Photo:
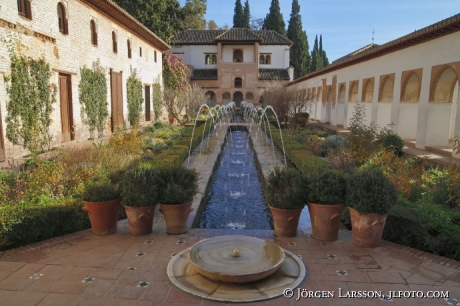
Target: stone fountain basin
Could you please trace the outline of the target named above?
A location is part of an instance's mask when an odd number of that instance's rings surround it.
[[[285,259],[285,255],[282,249],[274,243],[258,238],[246,236],[221,236],[201,241],[194,245],[189,253],[189,260],[196,269],[198,273],[210,279],[226,283],[247,283],[256,281],[264,278],[272,274],[278,269]],[[236,257],[235,253],[235,248],[240,252]]]

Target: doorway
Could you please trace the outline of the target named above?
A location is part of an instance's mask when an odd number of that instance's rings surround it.
[[[238,91],[236,92],[235,92],[233,96],[233,100],[235,103],[237,108],[239,108],[241,105],[242,100],[243,102],[243,96],[242,92]]]
[[[111,129],[113,133],[117,128],[121,128],[124,122],[123,113],[122,87],[122,72],[118,73],[111,70]]]
[[[61,131],[62,129],[61,141],[64,142],[74,140],[75,135],[74,130],[73,117],[71,87],[71,76],[66,74],[59,73],[59,93],[60,99],[61,121]]]
[[[145,121],[151,121],[151,114],[150,97],[150,86],[145,85]]]

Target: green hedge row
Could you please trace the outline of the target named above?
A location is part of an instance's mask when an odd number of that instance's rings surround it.
[[[36,242],[86,229],[90,227],[90,222],[87,213],[82,210],[83,203],[79,199],[65,198],[64,199],[52,200],[48,203],[44,203],[39,206],[5,206],[0,209],[0,250],[4,250],[26,245]]]
[[[283,134],[283,142],[281,139],[280,133],[278,128],[271,126],[271,136],[275,144],[282,150],[284,141],[284,147],[286,156],[291,162],[300,172],[305,173],[309,173],[315,171],[321,171],[327,169],[331,169],[332,165],[328,161],[316,156],[304,145],[300,143],[291,136],[287,134]],[[270,133],[266,127],[262,127],[266,132],[266,133],[270,138]]]
[[[187,128],[187,130],[182,133],[183,139],[177,142],[173,145],[156,156],[155,156],[153,160],[153,164],[157,163],[160,164],[182,164],[187,158],[189,154],[190,140],[193,132],[193,135],[191,152],[202,142],[203,133],[205,138],[210,131],[209,124],[205,125],[201,125],[195,128],[194,134],[193,131],[193,128]]]

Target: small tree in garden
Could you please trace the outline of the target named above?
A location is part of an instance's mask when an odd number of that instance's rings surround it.
[[[163,56],[163,73],[164,81],[163,104],[167,111],[170,118],[175,118],[181,125],[185,125],[189,120],[189,116],[183,116],[187,114],[193,116],[191,114],[196,107],[206,102],[206,98],[200,87],[192,87],[188,81],[189,69],[182,59],[170,53],[165,53]]]
[[[81,103],[81,116],[84,123],[88,125],[90,133],[90,137],[94,139],[94,132],[97,128],[99,139],[103,136],[107,119],[109,115],[107,107],[107,83],[105,71],[100,64],[99,58],[96,62],[93,62],[92,69],[88,68],[85,66],[80,69],[81,78],[79,85],[79,99]]]
[[[162,114],[162,99],[163,101],[161,86],[160,80],[160,76],[158,76],[154,82],[152,86],[153,92],[152,100],[153,104],[153,108],[155,121],[159,119]]]
[[[131,73],[127,81],[127,94],[128,116],[128,120],[131,126],[135,127],[139,125],[141,114],[143,101],[144,101],[142,93],[142,83],[140,79],[138,79],[137,73],[136,69],[131,69]]]
[[[354,112],[350,122],[350,134],[348,138],[350,151],[353,157],[358,163],[362,163],[368,159],[375,151],[375,144],[374,142],[378,129],[377,125],[373,122],[369,125],[364,124],[365,112],[365,108],[363,104],[358,102],[355,106]]]
[[[193,119],[196,119],[197,113],[202,104],[206,104],[207,100],[205,93],[202,88],[198,85],[197,84],[193,84],[185,94],[184,96],[186,104],[186,111],[188,116]]]
[[[5,118],[6,124],[6,138],[16,145],[21,145],[32,152],[36,152],[45,148],[50,149],[52,138],[49,128],[52,122],[51,115],[53,109],[53,105],[56,101],[56,86],[50,84],[51,71],[48,63],[42,58],[36,60],[16,52],[17,48],[17,42],[10,40],[9,53],[11,74],[4,76],[8,98],[6,105],[7,114]]]

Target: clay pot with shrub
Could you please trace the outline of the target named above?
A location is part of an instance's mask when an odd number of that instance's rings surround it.
[[[343,172],[335,170],[327,170],[320,172],[316,172],[308,176],[309,200],[308,206],[312,227],[312,237],[319,240],[326,241],[333,241],[338,239],[338,232],[346,195],[347,183]]]
[[[193,210],[192,206],[193,198],[198,192],[198,181],[199,175],[197,171],[193,169],[188,169],[181,166],[170,166],[158,168],[154,183],[161,192],[160,199],[159,199],[161,208],[160,211],[164,216],[166,225],[166,230],[168,234],[181,234],[187,232],[188,228],[188,217]]]
[[[154,183],[157,172],[154,165],[148,162],[138,162],[133,168],[124,173],[120,181],[121,200],[127,215],[129,226],[129,232],[133,235],[147,235],[152,232],[153,218],[156,205],[159,201],[159,192],[157,187]]]
[[[397,202],[398,197],[397,190],[392,182],[388,180],[380,169],[374,168],[370,168],[354,173],[348,180],[347,188],[346,203],[349,209],[352,227],[352,242],[358,246],[367,247],[375,247],[380,246],[381,238],[387,217],[390,210]]]
[[[108,179],[104,180],[93,180],[85,184],[82,199],[84,205],[82,209],[87,212],[90,219],[92,233],[96,235],[106,235],[115,233],[117,230],[118,215],[120,206],[120,195],[116,187]]]
[[[307,197],[308,193],[305,179],[297,170],[286,168],[281,168],[276,167],[273,171],[269,173],[266,179],[266,184],[264,190],[265,200],[271,211],[273,218],[275,231],[275,235],[281,237],[294,237],[297,235],[297,231],[299,220],[302,210],[307,202]]]

